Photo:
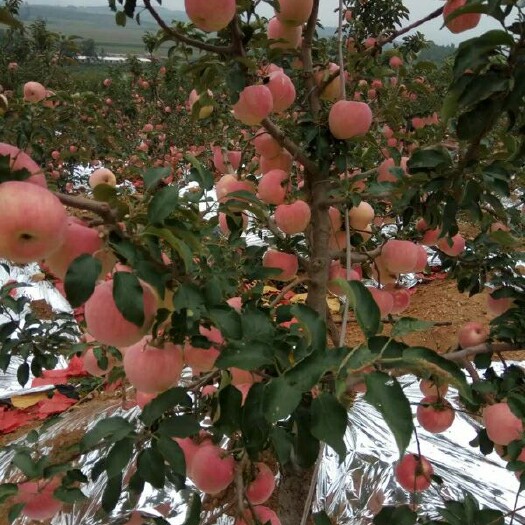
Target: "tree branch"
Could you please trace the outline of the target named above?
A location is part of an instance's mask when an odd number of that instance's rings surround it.
[[[318,167],[298,145],[286,135],[282,129],[272,122],[268,117],[262,120],[261,124],[278,143],[292,154],[292,156],[300,162],[309,173],[318,173]]]
[[[440,7],[425,17],[413,23],[406,27],[393,32],[392,34],[387,37],[380,37],[378,40],[378,46],[383,46],[391,42],[401,35],[405,34],[414,29],[427,22],[440,16],[443,11],[443,7]]]
[[[116,223],[116,212],[107,202],[100,202],[78,196],[68,195],[57,192],[53,192],[61,202],[64,205],[72,208],[89,211],[98,215],[103,219],[105,223],[112,224]]]
[[[305,77],[305,82],[307,89],[310,108],[315,120],[321,109],[319,95],[316,90],[316,86],[313,69],[312,52],[312,43],[318,16],[320,0],[314,0],[314,5],[303,36],[302,53],[303,69]]]
[[[485,343],[457,351],[445,354],[441,356],[448,360],[461,363],[465,359],[476,355],[494,352],[502,352],[519,350],[521,346],[507,343]]]
[[[234,50],[233,46],[220,46],[206,43],[189,37],[169,26],[165,22],[151,4],[151,0],[144,0],[144,5],[148,11],[157,23],[163,30],[167,34],[173,37],[178,41],[201,50],[219,54],[229,55],[233,54]]]

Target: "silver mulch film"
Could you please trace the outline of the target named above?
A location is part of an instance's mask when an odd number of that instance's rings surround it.
[[[398,456],[393,436],[377,412],[359,396],[348,415],[349,424],[345,439],[349,452],[341,466],[337,455],[329,448],[325,449],[319,470],[314,509],[324,509],[341,525],[370,525],[375,514],[382,505],[408,503],[408,494],[397,485],[394,478],[393,467]],[[418,504],[430,513],[448,497],[460,498],[463,490],[469,491],[484,505],[510,512],[514,507],[518,482],[512,473],[505,470],[505,463],[494,453],[486,458],[468,444],[476,435],[480,423],[458,411],[453,427],[437,437],[420,429],[421,452],[432,462],[436,473],[444,479],[444,485],[438,489],[432,488],[419,497]],[[100,505],[106,479],[103,474],[98,481],[82,488],[89,499],[59,514],[51,521],[52,525],[102,525],[109,524],[120,525],[126,522],[133,510],[140,510],[144,517],[164,515],[172,525],[182,525],[185,518],[189,493],[185,491],[177,493],[174,487],[168,485],[162,490],[154,490],[148,485],[138,502],[132,502],[124,495],[113,514],[109,517],[100,512]],[[91,407],[89,402],[67,412],[40,437],[39,445],[46,454],[46,441],[51,442],[54,436],[90,428],[98,421],[112,415],[119,415],[131,419],[138,415],[139,408],[123,409],[120,402],[110,399],[103,410]],[[30,289],[23,289],[21,293],[30,294],[33,299],[46,299],[58,309],[64,311],[69,308],[62,297],[46,283],[38,282]],[[0,399],[12,393],[27,391],[19,386],[16,380],[16,366],[0,376]],[[0,481],[17,480],[15,470],[10,467],[13,452],[2,450],[0,454]],[[9,278],[27,282],[39,269],[34,265],[23,268],[14,268],[9,276],[0,274],[0,284]],[[87,475],[99,457],[97,452],[93,452],[80,457],[80,467]],[[404,386],[411,402],[416,403],[422,398],[416,383],[406,380]],[[525,524],[525,513],[514,517],[514,524]],[[32,521],[20,517],[14,525],[29,525]],[[217,523],[221,525],[231,525],[232,519],[223,517]],[[525,497],[520,495],[517,507],[523,506]],[[416,451],[414,442],[409,450]]]

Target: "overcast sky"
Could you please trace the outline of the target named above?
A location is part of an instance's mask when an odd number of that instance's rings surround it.
[[[483,17],[481,22],[477,28],[463,33],[459,35],[455,35],[446,29],[440,29],[442,22],[442,17],[439,18],[425,24],[419,29],[429,39],[441,44],[457,43],[467,38],[474,36],[488,29],[496,27],[493,21],[487,17]],[[405,4],[411,12],[410,22],[418,20],[443,5],[443,0],[404,0]],[[337,25],[337,15],[334,11],[339,4],[339,0],[321,0],[320,19],[324,26],[333,26]],[[107,0],[27,0],[29,4],[37,4],[44,3],[54,5],[76,5],[80,6],[99,5],[107,5]],[[162,0],[163,7],[175,10],[184,10],[184,0]],[[272,8],[264,3],[260,12],[270,17],[272,13]],[[140,0],[136,3],[140,5]]]

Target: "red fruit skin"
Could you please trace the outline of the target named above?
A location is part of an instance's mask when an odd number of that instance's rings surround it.
[[[275,488],[275,478],[273,472],[265,463],[259,462],[255,464],[257,471],[255,479],[247,485],[246,492],[246,496],[251,505],[259,505],[265,502],[269,499]]]
[[[373,287],[367,287],[379,308],[381,317],[382,319],[391,313],[394,306],[394,300],[392,295],[387,291],[383,290]]]
[[[456,34],[475,27],[479,24],[481,17],[481,13],[465,13],[467,14],[460,15],[453,19],[444,23],[450,31]],[[443,11],[443,19],[447,21],[447,17],[456,10],[462,7],[466,4],[466,0],[448,0],[445,5]]]
[[[191,464],[191,469],[192,479],[198,489],[208,494],[217,494],[227,488],[234,479],[235,469],[235,462],[234,458],[226,453],[226,451],[214,445],[200,447],[194,455]]]
[[[419,406],[417,408],[416,416],[419,423],[426,431],[433,433],[440,433],[450,428],[455,418],[455,412],[449,402],[436,396],[427,396],[422,399]]]
[[[33,520],[44,520],[52,518],[55,514],[61,510],[63,503],[53,497],[53,492],[60,484],[60,480],[56,479],[35,482],[31,481],[19,484],[16,498],[16,502],[25,504],[21,514]]]
[[[270,523],[270,525],[281,525],[281,522],[276,513],[272,510],[267,507],[263,506],[255,506],[254,509],[255,514],[260,523],[263,524]],[[237,518],[234,525],[247,525],[255,522],[252,517],[249,510],[246,510],[245,517],[249,520],[251,517],[251,521],[246,521],[245,519],[241,518]]]
[[[487,340],[489,333],[488,328],[479,322],[472,321],[468,322],[459,329],[458,334],[458,340],[460,348],[466,348],[478,345],[483,343]]]
[[[298,261],[297,256],[276,250],[268,249],[263,257],[263,266],[267,268],[273,268],[282,269],[281,273],[271,277],[272,280],[289,281],[297,274],[298,268]]]
[[[398,462],[395,468],[395,476],[398,483],[406,490],[410,492],[420,492],[429,488],[431,484],[431,477],[433,474],[433,468],[429,461],[423,456],[419,456],[415,454],[407,454]]]
[[[311,213],[310,206],[304,201],[298,200],[291,204],[281,204],[277,206],[275,213],[275,221],[278,227],[286,234],[290,235],[302,232],[305,230],[309,223],[311,218]]]
[[[521,438],[523,433],[523,424],[521,420],[513,414],[506,402],[501,402],[486,407],[483,413],[483,418],[488,436],[495,444],[507,446],[510,442]]]

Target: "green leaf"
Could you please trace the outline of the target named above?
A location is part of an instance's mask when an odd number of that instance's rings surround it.
[[[312,424],[310,410],[304,406],[300,405],[294,413],[297,431],[294,445],[295,457],[297,464],[303,468],[308,468],[314,465],[318,457],[320,448],[319,440],[312,435],[310,431]]]
[[[200,431],[200,426],[197,420],[192,416],[184,414],[185,415],[170,416],[172,417],[167,418],[160,423],[158,431],[161,434],[171,437],[176,437],[185,438],[196,434]]]
[[[278,426],[276,426],[271,430],[270,437],[279,462],[281,465],[285,465],[290,459],[291,454],[293,446],[293,438],[290,432],[283,428]]]
[[[4,484],[0,484],[0,504],[4,502],[5,500],[14,495],[18,492],[18,488],[17,484],[11,483],[2,483]]]
[[[427,371],[431,371],[433,375],[443,378],[449,383],[455,386],[463,397],[471,403],[476,403],[472,397],[471,391],[464,374],[457,364],[439,355],[433,350],[422,347],[410,347],[403,350],[402,358],[404,362],[415,367],[416,370]]]
[[[143,289],[138,278],[134,274],[127,272],[116,272],[113,276],[113,297],[117,307],[125,319],[139,327],[145,323]]]
[[[394,436],[401,456],[403,455],[410,441],[414,428],[412,420],[412,414],[409,402],[397,380],[382,372],[373,372],[365,375],[365,379],[367,390],[364,399],[378,410],[391,430]]]
[[[150,426],[166,412],[171,409],[177,406],[192,407],[192,401],[186,390],[180,387],[176,387],[161,393],[151,401],[144,406],[140,418],[146,426]]]
[[[121,494],[122,488],[122,473],[118,473],[118,474],[110,478],[108,478],[106,486],[102,496],[102,508],[107,512],[105,513],[110,513],[116,506],[119,500]]]
[[[108,453],[105,464],[107,473],[110,478],[124,471],[125,468],[128,464],[133,454],[134,448],[134,439],[127,437],[116,442],[112,447]]]
[[[184,264],[186,272],[190,270],[193,264],[193,253],[187,244],[177,237],[167,228],[157,228],[153,226],[148,226],[144,231],[144,236],[150,235],[164,239],[177,253]]]
[[[402,337],[412,332],[425,331],[434,326],[434,322],[420,320],[413,318],[407,317],[403,317],[397,321],[393,327],[391,334],[391,337]]]
[[[241,392],[232,385],[229,385],[220,390],[218,397],[218,409],[219,417],[214,426],[222,433],[229,435],[240,429],[242,407],[241,409],[242,396]]]
[[[333,525],[332,522],[329,517],[324,510],[313,514],[314,525]]]
[[[73,308],[79,307],[87,301],[92,294],[102,269],[102,265],[100,261],[88,254],[83,254],[76,258],[69,266],[64,281],[64,287],[67,298]]]
[[[118,416],[111,417],[100,420],[93,428],[86,433],[80,443],[83,450],[89,449],[97,445],[104,439],[111,443],[114,443],[122,439],[131,435],[134,431],[134,426],[129,422],[123,418]]]
[[[347,411],[332,394],[323,392],[318,397],[313,400],[311,407],[311,432],[313,436],[329,445],[334,451],[338,453],[341,464],[346,454],[346,447],[343,439],[347,426]]]
[[[260,342],[238,341],[232,341],[226,347],[222,349],[220,354],[215,363],[216,367],[224,369],[225,368],[234,367],[246,370],[253,370],[273,363],[273,350],[270,345]]]
[[[8,519],[8,521],[11,525],[15,520],[17,518],[18,518],[25,504],[23,503],[16,503],[9,508]]]
[[[351,303],[353,309],[358,323],[361,329],[367,338],[373,336],[380,330],[381,324],[381,320],[379,308],[373,298],[368,289],[360,281],[348,281],[341,279],[336,279],[331,282],[342,288]]]
[[[326,324],[319,314],[309,307],[301,304],[297,304],[291,307],[291,314],[297,318],[303,328],[303,332],[306,336],[309,347],[310,346],[315,350],[321,350],[326,348]]]
[[[186,153],[185,158],[188,162],[190,162],[194,169],[190,170],[190,181],[194,181],[198,183],[201,189],[209,191],[213,188],[214,182],[213,173],[202,165],[198,159],[191,155],[187,154]]]
[[[163,456],[154,448],[150,447],[142,451],[137,458],[137,470],[145,481],[150,483],[155,488],[161,489],[164,485],[165,477],[165,465]]]
[[[275,332],[274,327],[268,314],[260,310],[253,307],[248,307],[242,312],[241,323],[243,340],[250,341],[257,341],[255,340],[269,342],[273,339]]]
[[[127,18],[125,13],[123,12],[125,11],[118,11],[115,15],[115,20],[117,25],[123,27],[125,27],[126,26]]]
[[[161,224],[175,211],[178,206],[179,200],[179,189],[174,186],[168,186],[156,192],[148,207],[148,219],[151,224]]]
[[[223,336],[229,339],[236,339],[238,340],[242,338],[241,317],[236,311],[228,306],[223,307],[215,307],[209,309],[209,318],[213,323],[221,332]]]
[[[150,168],[144,171],[143,175],[144,185],[147,191],[151,189],[155,186],[163,179],[169,176],[171,172],[171,169],[166,167],[161,167],[159,168]]]
[[[264,387],[261,383],[256,383],[251,386],[242,409],[241,429],[245,447],[249,455],[255,460],[265,448],[270,434],[271,426],[265,418],[264,407],[264,396],[265,392]]]
[[[157,442],[157,446],[159,451],[170,466],[174,472],[182,476],[186,476],[186,465],[184,453],[176,441],[165,436],[160,436]]]
[[[21,29],[24,25],[17,19],[16,19],[7,7],[0,7],[0,24],[9,26],[14,29]]]
[[[87,498],[85,494],[78,488],[74,488],[58,487],[53,494],[56,498],[68,504],[72,504],[83,500]]]
[[[412,525],[416,524],[417,518],[417,513],[410,509],[409,505],[402,505],[400,506],[386,506],[374,517],[373,524],[376,525]]]
[[[29,452],[25,450],[19,450],[14,456],[12,462],[17,468],[21,470],[24,475],[29,478],[33,478],[40,477],[42,472],[42,468],[40,468],[39,464],[33,460]]]
[[[23,362],[18,366],[17,371],[17,377],[18,383],[22,386],[23,386],[27,383],[29,379],[30,367],[28,363],[27,362]]]
[[[432,171],[437,169],[446,167],[451,165],[452,161],[449,151],[444,146],[434,146],[436,147],[423,148],[416,150],[411,156],[407,163],[407,166],[410,172],[425,171]]]
[[[192,497],[191,503],[189,506],[189,511],[187,515],[183,525],[199,525],[201,521],[200,519],[202,503],[199,494],[194,493]]]
[[[111,204],[115,204],[117,197],[117,189],[113,186],[108,184],[102,183],[101,184],[97,184],[93,190],[93,196],[97,201],[101,202],[105,202]]]
[[[302,397],[302,391],[295,388],[289,385],[285,378],[281,377],[271,379],[265,386],[264,399],[264,413],[268,421],[272,423],[285,418],[290,415],[300,402]]]

